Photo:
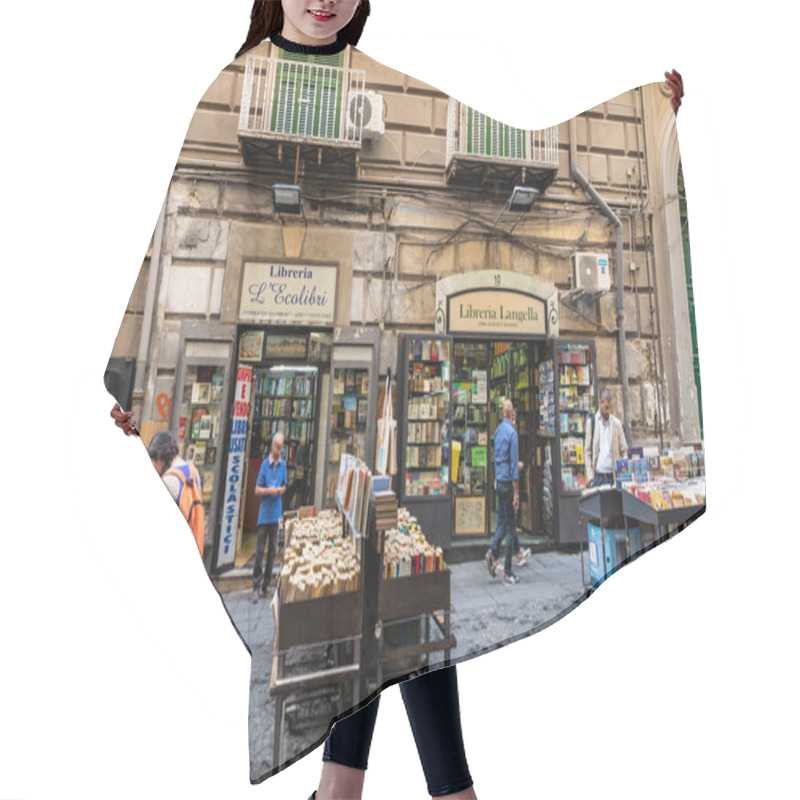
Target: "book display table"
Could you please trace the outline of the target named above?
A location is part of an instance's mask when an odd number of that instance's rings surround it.
[[[702,514],[705,510],[705,505],[694,505],[671,508],[657,509],[623,489],[620,493],[622,497],[622,510],[628,527],[628,520],[634,520],[652,525],[656,533],[653,546],[670,536],[671,532],[667,530],[667,526],[674,526],[674,529],[689,522]]]
[[[287,710],[294,705],[313,702],[319,698],[334,695],[337,701],[338,713],[342,713],[359,698],[362,665],[361,642],[363,573],[347,579],[353,587],[346,591],[301,599],[292,598],[291,578],[285,582],[282,568],[272,605],[275,625],[269,693],[275,697],[273,752],[274,763],[282,763]],[[302,664],[304,655],[325,648],[325,667],[309,671],[305,668],[291,669],[288,664],[290,654]],[[356,535],[348,516],[340,511],[343,538],[348,537],[357,548],[358,560],[363,565],[363,537]]]
[[[599,529],[603,569],[602,578],[613,572],[617,565],[639,555],[669,537],[673,532],[667,526],[677,529],[703,513],[705,505],[693,505],[658,509],[626,490],[604,487],[582,496],[579,502],[579,514],[591,522],[587,527],[587,550],[592,546],[592,521]],[[641,529],[633,524],[638,522],[652,526],[653,534],[650,543],[645,547]],[[624,534],[625,552],[619,556],[616,552],[608,552],[610,547],[616,550],[615,534]],[[586,582],[581,538],[581,563],[583,584],[585,588],[598,583],[590,568],[590,581]],[[622,530],[612,528],[622,525]]]
[[[451,631],[450,570],[444,565],[441,549],[428,544],[414,517],[398,509],[395,494],[385,489],[375,491],[372,477],[361,475],[362,503],[349,506],[337,491],[337,513],[325,512],[292,528],[292,555],[282,568],[272,607],[275,621],[270,692],[275,698],[273,763],[282,763],[287,708],[323,697],[335,697],[340,715],[381,686],[386,679],[407,674],[426,664],[431,652],[443,651],[446,665],[457,642]],[[323,667],[314,648],[327,651]],[[409,641],[392,636],[398,632]]]
[[[581,497],[578,504],[579,515],[586,518],[600,529],[600,548],[602,552],[602,558],[595,559],[604,566],[603,574],[605,578],[605,566],[607,562],[605,549],[606,541],[606,529],[611,529],[615,525],[622,524],[623,513],[621,491],[611,487],[602,487]],[[590,559],[589,580],[587,584],[583,553],[583,536],[580,540],[580,547],[582,580],[584,588],[593,585],[591,563],[592,562],[590,532],[588,524],[586,541]],[[627,545],[629,553],[630,549],[628,541]]]
[[[418,668],[423,658],[434,652],[444,651],[445,664],[449,665],[450,650],[456,646],[456,639],[451,633],[450,580],[450,570],[446,568],[437,572],[394,578],[385,578],[380,581],[378,600],[378,623],[376,631],[378,638],[377,685],[381,684],[385,678],[408,671],[411,661]],[[415,621],[423,626],[419,639],[416,643],[396,646],[387,643],[386,630],[408,625],[411,630],[415,630]],[[431,634],[438,630],[438,636],[432,639]]]

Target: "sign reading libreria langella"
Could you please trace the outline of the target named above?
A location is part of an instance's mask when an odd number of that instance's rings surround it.
[[[314,265],[269,262],[245,262],[239,316],[240,321],[260,323],[303,325],[334,325],[337,275],[337,267],[329,265]]]
[[[450,332],[466,331],[473,332],[490,332],[545,335],[546,331],[546,305],[543,300],[529,295],[507,290],[482,289],[462,293],[451,297],[449,301],[448,328]]]

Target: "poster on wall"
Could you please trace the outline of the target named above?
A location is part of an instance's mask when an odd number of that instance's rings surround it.
[[[233,403],[230,442],[228,450],[228,461],[225,482],[225,496],[222,514],[221,534],[219,538],[217,557],[217,564],[220,568],[233,565],[236,552],[236,544],[239,514],[245,467],[245,456],[253,374],[253,367],[239,363],[237,370],[237,380]]]
[[[473,379],[475,387],[473,395],[472,402],[476,404],[486,404],[488,391],[487,371],[483,370],[473,370]]]

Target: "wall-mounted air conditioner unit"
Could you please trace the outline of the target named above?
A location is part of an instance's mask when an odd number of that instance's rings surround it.
[[[599,294],[611,290],[611,284],[609,258],[607,254],[595,253],[572,253],[572,257],[575,285],[575,289],[583,289],[585,293]]]
[[[348,138],[355,138],[360,127],[362,139],[371,139],[384,134],[385,130],[383,117],[384,113],[384,100],[383,96],[371,91],[355,92],[349,94],[347,104],[347,114],[346,125]]]

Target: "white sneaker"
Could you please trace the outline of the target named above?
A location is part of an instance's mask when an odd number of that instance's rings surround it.
[[[531,556],[531,552],[530,548],[522,548],[517,556],[516,562],[517,566],[523,566]]]

